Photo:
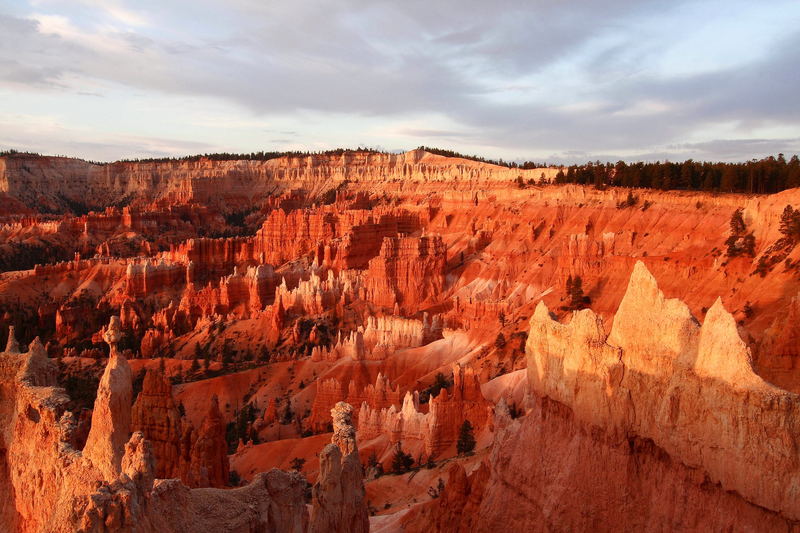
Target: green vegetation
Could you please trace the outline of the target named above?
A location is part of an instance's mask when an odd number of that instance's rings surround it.
[[[438,396],[442,389],[449,389],[453,384],[452,374],[450,377],[446,377],[443,373],[440,372],[435,375],[434,382],[432,385],[420,392],[419,398],[421,404],[427,403],[430,399],[430,398]]]
[[[579,276],[575,276],[574,279],[571,275],[567,278],[566,285],[566,295],[569,302],[564,306],[562,306],[562,310],[568,310],[572,311],[582,309],[586,307],[591,303],[591,299],[584,294],[582,286],[582,278]]]
[[[120,160],[120,162],[161,162],[184,161],[196,162],[202,159],[217,161],[247,160],[258,161],[265,161],[282,157],[296,158],[317,155],[340,156],[346,154],[369,153],[385,153],[378,150],[360,147],[356,149],[350,149],[340,148],[324,151],[315,152],[311,151],[287,151],[283,152],[273,151],[263,151],[247,153],[230,153],[226,152],[199,154],[176,157],[148,158],[140,159],[128,159]]]
[[[395,452],[392,459],[392,472],[399,475],[410,471],[414,463],[413,457],[402,450],[402,443],[398,442]]]
[[[614,164],[597,161],[581,165],[571,165],[557,174],[555,183],[564,183],[593,184],[598,187],[615,186],[669,190],[695,190],[768,194],[800,186],[800,160],[795,154],[788,161],[782,153],[759,160],[754,159],[743,163],[727,163],[697,162],[690,159],[681,163],[677,162],[631,163],[620,161]]]
[[[257,434],[252,428],[252,424],[255,420],[257,416],[257,411],[253,405],[248,402],[237,414],[235,419],[227,424],[226,429],[226,441],[228,445],[228,453],[234,453],[240,440],[245,441],[252,440],[254,444],[259,444]]]
[[[471,453],[474,450],[476,443],[473,431],[473,427],[469,420],[464,420],[464,421],[459,430],[459,435],[456,446],[457,446],[457,451],[459,455],[463,455]]]
[[[291,460],[290,464],[290,468],[295,471],[302,471],[303,468],[306,462],[306,459],[298,457],[295,457]]]
[[[793,243],[797,243],[800,238],[800,210],[794,210],[791,205],[787,205],[784,210],[781,217],[779,230],[785,237]]]
[[[744,255],[752,257],[755,255],[755,239],[752,232],[747,233],[747,228],[743,218],[743,211],[740,207],[732,214],[730,222],[730,234],[728,238],[725,242],[727,249],[726,255],[731,258]]]

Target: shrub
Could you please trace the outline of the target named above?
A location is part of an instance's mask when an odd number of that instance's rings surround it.
[[[436,487],[432,486],[428,488],[428,494],[434,499],[438,498],[444,492],[445,485],[442,479],[438,477],[438,481]]]
[[[633,194],[632,191],[628,191],[628,194],[625,200],[617,202],[617,209],[623,209],[635,206],[638,202],[638,197]]]
[[[459,455],[462,455],[470,453],[474,450],[476,443],[473,432],[473,427],[469,421],[470,420],[465,420],[461,426],[457,443],[457,451]]]
[[[498,349],[503,349],[506,345],[506,340],[502,332],[499,332],[494,342],[495,347]]]
[[[402,450],[402,444],[398,442],[392,461],[392,472],[399,475],[408,472],[412,468],[414,461],[413,457]]]

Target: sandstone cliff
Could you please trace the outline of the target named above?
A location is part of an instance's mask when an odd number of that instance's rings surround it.
[[[418,150],[401,154],[379,154],[355,152],[338,155],[319,155],[283,157],[266,161],[239,160],[217,161],[202,158],[197,161],[139,162],[121,162],[99,165],[80,160],[60,157],[17,156],[0,158],[0,192],[27,204],[66,208],[69,201],[103,208],[122,199],[137,202],[167,201],[184,203],[195,202],[245,207],[264,201],[268,196],[303,187],[319,193],[333,188],[346,180],[372,182],[380,182],[394,179],[451,182],[514,181],[520,170],[438,156]],[[544,172],[551,176],[555,174],[555,169],[536,169],[535,177]],[[534,176],[534,171],[522,172]]]
[[[265,531],[302,533],[306,530],[308,519],[303,496],[305,482],[297,475],[275,470],[260,474],[247,486],[233,490],[201,489],[190,490],[177,480],[156,480],[151,446],[140,431],[130,434],[130,374],[123,357],[116,352],[116,321],[112,320],[104,336],[113,349],[98,394],[90,439],[83,453],[69,446],[75,421],[65,408],[68,398],[55,382],[56,371],[37,339],[26,353],[17,353],[16,344],[10,341],[12,350],[0,353],[0,447],[0,488],[5,496],[0,507],[0,530],[23,532],[101,532]]]
[[[637,263],[609,335],[605,333],[603,321],[590,310],[575,312],[567,325],[555,322],[542,302],[532,318],[527,347],[529,386],[533,402],[526,417],[513,421],[500,409],[495,424],[497,431],[488,462],[489,474],[475,472],[466,485],[481,491],[476,521],[436,521],[435,531],[491,531],[500,520],[510,528],[536,531],[701,530],[789,530],[800,516],[795,493],[800,473],[795,452],[800,436],[798,396],[765,383],[752,371],[749,349],[739,337],[735,321],[718,300],[708,312],[701,327],[681,301],[666,299],[643,264]],[[451,516],[452,509],[475,499],[457,472],[451,479],[450,495],[439,502],[442,516]],[[409,531],[430,530],[422,516],[431,511],[425,507],[407,519]],[[539,459],[530,460],[532,449]]]

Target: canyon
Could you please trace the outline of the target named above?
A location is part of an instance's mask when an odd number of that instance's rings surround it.
[[[0,531],[290,531],[605,531],[795,531],[800,523],[800,396],[800,248],[785,231],[785,208],[800,206],[800,188],[767,195],[556,184],[557,167],[521,169],[416,150],[399,154],[366,151],[284,156],[265,160],[204,158],[100,164],[70,158],[15,154],[0,158],[0,347],[0,480]]]

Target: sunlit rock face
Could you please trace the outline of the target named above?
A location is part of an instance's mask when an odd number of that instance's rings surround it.
[[[309,531],[314,533],[333,532],[342,532],[365,533],[369,531],[368,513],[364,490],[361,465],[356,442],[356,431],[352,424],[352,406],[340,401],[331,411],[333,422],[333,431],[332,442],[323,449],[320,455],[320,474],[312,494],[312,507]]]
[[[590,310],[576,311],[567,325],[554,320],[542,302],[531,319],[527,345],[528,383],[532,401],[526,417],[511,421],[506,410],[497,410],[495,441],[485,462],[468,476],[457,469],[451,471],[444,498],[406,517],[408,530],[420,531],[433,520],[437,531],[458,531],[465,527],[488,531],[496,520],[529,530],[720,530],[724,529],[767,530],[790,528],[800,512],[793,494],[800,472],[792,453],[800,440],[799,397],[766,383],[752,369],[750,351],[740,337],[733,317],[717,299],[700,326],[680,299],[666,299],[643,263],[637,263],[608,336],[601,319]],[[468,517],[452,513],[461,505],[474,510]],[[526,460],[532,448],[538,452],[536,461]]]
[[[515,169],[415,150],[401,155],[360,151],[254,160],[141,161],[100,165],[72,159],[28,156],[0,157],[0,348],[0,479],[0,531],[494,531],[498,529],[544,531],[787,530],[799,520],[797,460],[800,315],[800,247],[788,245],[780,224],[786,205],[800,206],[798,190],[759,196],[637,189],[633,206],[627,189],[548,184],[559,169]],[[732,216],[740,209],[754,252],[733,257],[726,252]]]

